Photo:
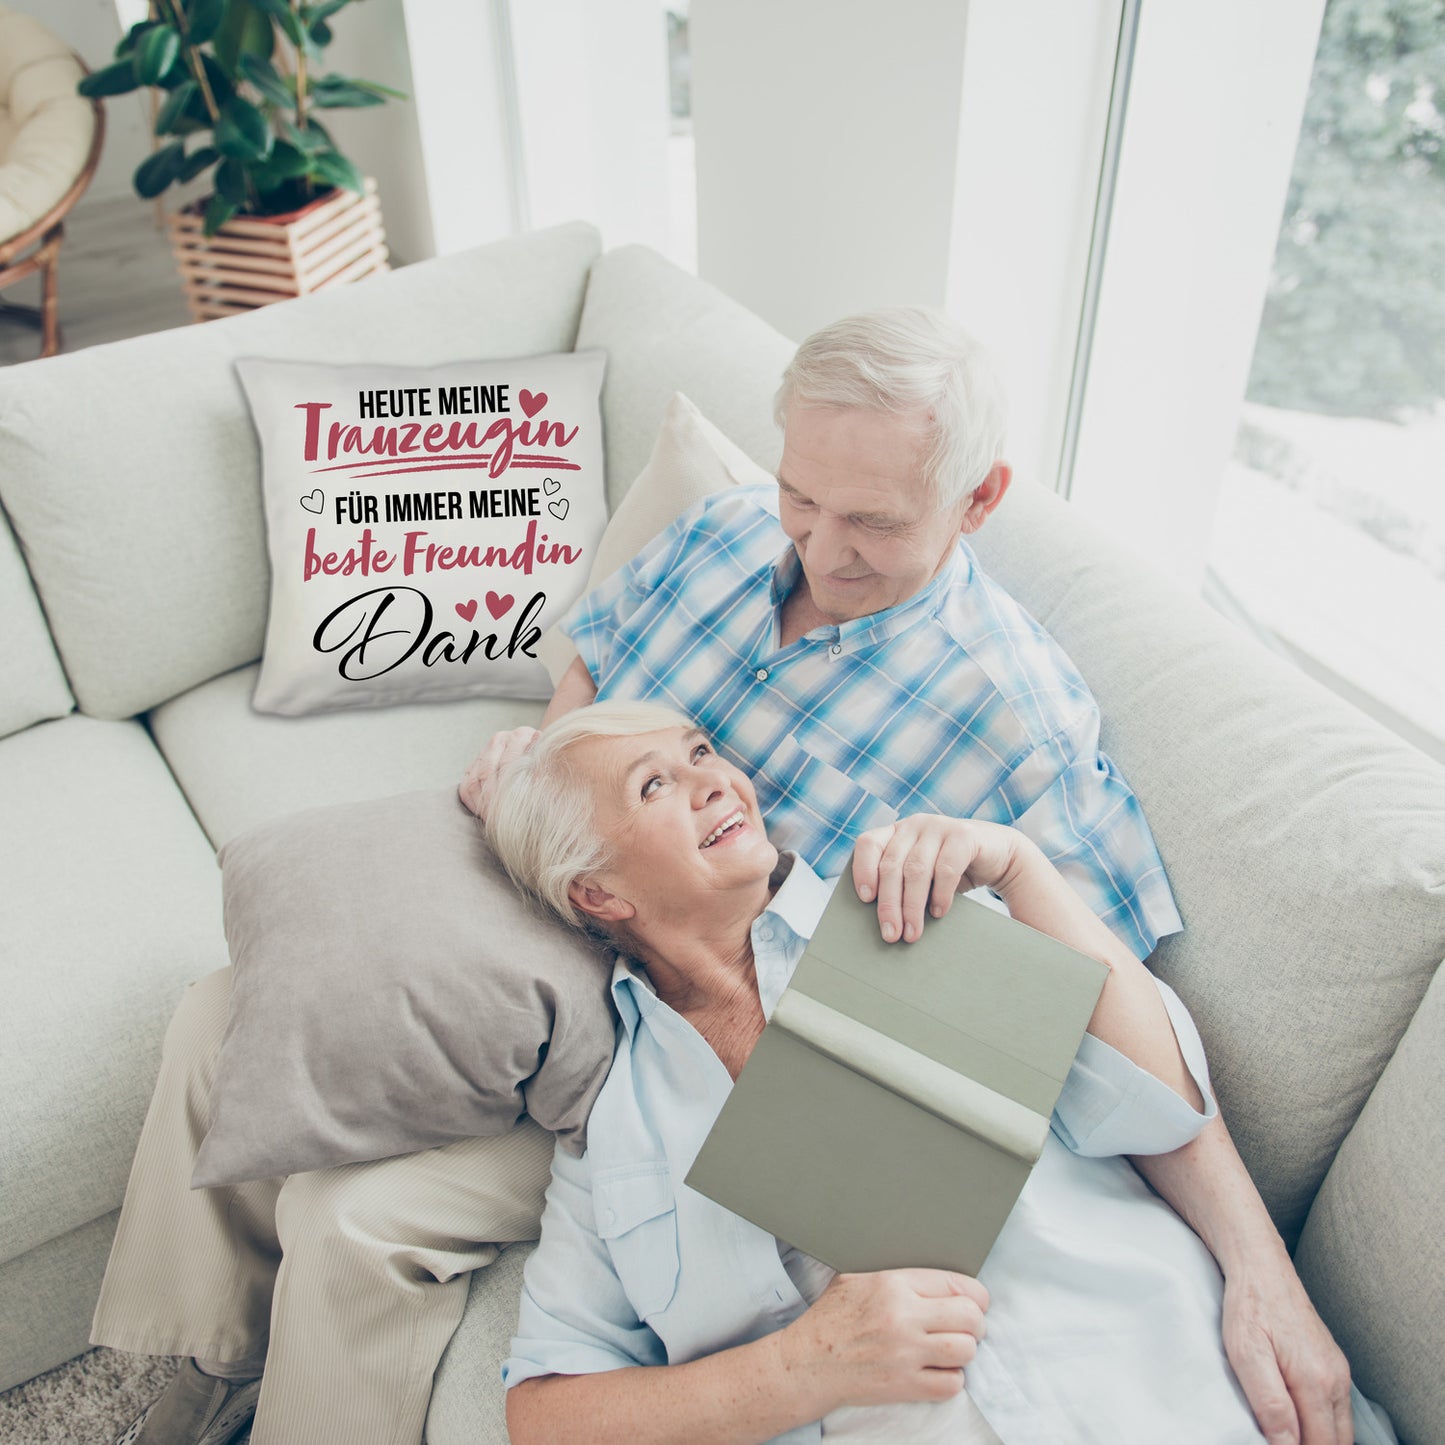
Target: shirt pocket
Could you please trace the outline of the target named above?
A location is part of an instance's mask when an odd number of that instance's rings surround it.
[[[676,1199],[666,1162],[613,1169],[595,1177],[593,1191],[598,1235],[605,1242],[622,1286],[640,1319],[647,1320],[669,1307],[676,1293],[679,1275],[679,1256]]]
[[[852,843],[862,832],[897,821],[896,809],[808,750],[794,734],[789,734],[775,747],[760,771],[769,786],[768,830],[770,839],[776,846],[799,852],[822,877],[840,873],[851,852]]]

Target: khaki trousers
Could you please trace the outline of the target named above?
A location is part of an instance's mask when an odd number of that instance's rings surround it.
[[[352,1165],[235,1187],[191,1191],[190,1176],[207,1125],[209,1092],[228,1015],[232,970],[224,968],[190,987],[166,1035],[160,1074],[141,1137],[93,1324],[91,1342],[131,1352],[191,1356],[223,1363],[265,1358],[265,1374],[252,1439],[254,1445],[413,1445],[421,1441],[434,1370],[465,1308],[469,1272],[493,1261],[499,1244],[536,1238],[552,1153],[552,1136],[527,1120],[502,1137],[478,1139],[376,1163]]]

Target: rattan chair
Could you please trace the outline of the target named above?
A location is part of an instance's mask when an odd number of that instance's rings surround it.
[[[59,251],[64,237],[63,220],[90,183],[97,167],[104,133],[102,106],[78,95],[75,88],[86,69],[58,38],[32,17],[0,6],[0,291],[38,272],[41,276],[41,304],[37,307],[0,303],[0,316],[19,317],[39,325],[42,333],[42,357],[56,354],[60,345],[57,293]]]

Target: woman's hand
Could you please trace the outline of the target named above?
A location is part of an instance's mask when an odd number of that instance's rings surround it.
[[[493,735],[467,770],[458,788],[459,796],[468,809],[484,822],[491,804],[496,774],[500,767],[526,751],[539,735],[538,730],[528,725]]]
[[[862,834],[855,847],[852,875],[859,898],[868,903],[876,897],[882,937],[887,941],[915,941],[921,934],[926,911],[939,918],[948,912],[956,893],[977,887],[992,887],[1002,892],[1009,886],[1025,851],[1035,846],[1015,829],[996,824],[921,813]]]
[[[820,1414],[842,1405],[860,1406],[909,1401],[940,1401],[957,1395],[963,1387],[963,1369],[972,1362],[985,1332],[984,1314],[990,1302],[986,1288],[970,1276],[934,1269],[915,1268],[836,1276],[812,1307],[780,1333],[779,1344],[785,1371],[816,1388]]]

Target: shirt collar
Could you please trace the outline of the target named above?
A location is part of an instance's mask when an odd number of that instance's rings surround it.
[[[968,545],[960,538],[950,558],[938,575],[920,592],[889,609],[836,625],[814,629],[804,636],[811,638],[826,633],[829,639],[850,650],[885,642],[922,619],[938,612],[953,589],[962,589],[971,583],[974,572],[974,557]],[[791,542],[774,565],[770,586],[770,599],[774,610],[779,609],[802,579],[801,561]]]
[[[768,1016],[813,932],[836,882],[821,880],[802,857],[790,851],[782,851],[773,878],[778,886],[769,904],[752,925],[751,933],[764,1013]],[[641,966],[619,953],[615,961],[611,987],[618,1014],[630,1040],[635,1038],[639,1024],[662,1004]]]

